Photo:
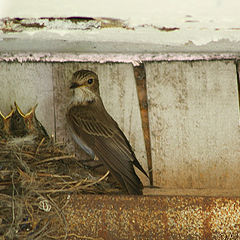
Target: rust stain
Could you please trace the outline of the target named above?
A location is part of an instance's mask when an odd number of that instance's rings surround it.
[[[239,107],[239,111],[240,109],[240,73],[239,75],[240,67],[240,62],[239,61],[235,61],[236,69],[237,82],[238,90],[238,95]]]
[[[69,224],[69,239],[73,239],[71,235],[85,236],[89,238],[98,238],[119,240],[130,239],[209,239],[235,239],[240,233],[239,227],[240,223],[239,212],[240,214],[240,198],[208,197],[178,196],[135,196],[85,195],[75,194],[71,196],[69,203],[64,210],[66,220]]]
[[[20,32],[24,31],[22,30],[24,29],[20,27],[29,28],[43,28],[45,27],[44,24],[42,24],[35,22],[25,23],[27,22],[21,22],[27,19],[23,18],[14,18],[12,19],[8,18],[3,20],[4,25],[1,30],[3,31],[3,33]]]
[[[17,30],[13,29],[12,26],[11,22],[9,22],[9,19],[4,19],[3,22],[4,25],[3,26],[1,29],[3,33],[17,32]]]
[[[134,28],[128,26],[126,22],[124,20],[116,18],[107,18],[101,17],[103,18],[95,18],[95,20],[101,23],[101,28],[124,28],[128,30],[134,30]]]
[[[3,33],[10,33],[13,32],[11,33],[15,32],[19,32],[19,31],[9,28],[3,28],[1,29]]]
[[[212,238],[210,222],[211,218],[211,203],[210,198],[205,198],[203,201],[203,207],[202,207],[204,212],[206,212],[206,216],[203,223],[203,235],[204,239],[206,239],[211,240]]]
[[[4,24],[1,30],[5,33],[10,32],[20,32],[24,31],[24,28],[48,28],[48,23],[50,22],[57,21],[61,21],[75,23],[75,24],[82,23],[86,23],[87,25],[87,22],[91,21],[96,24],[100,24],[98,28],[124,28],[128,30],[134,30],[134,28],[128,26],[128,24],[123,20],[115,18],[103,18],[105,17],[100,18],[86,17],[77,16],[74,16],[70,17],[54,17],[46,18],[48,17],[34,18],[5,18],[1,20]],[[46,22],[44,23],[38,21],[41,20],[46,20]],[[91,29],[91,26],[90,28],[85,28],[87,29]],[[95,27],[93,26],[92,26],[93,29]]]
[[[101,27],[105,28],[118,27],[122,27],[124,24],[125,26],[124,21],[120,20],[122,19],[106,18],[97,18],[95,19],[101,22]]]
[[[161,27],[163,28],[153,27],[161,31],[165,31],[167,32],[179,30],[181,29],[177,27],[171,27],[173,28],[167,27]]]
[[[176,27],[163,27],[165,26],[161,27],[158,27],[152,24],[143,24],[139,26],[142,27],[151,27],[160,31],[170,32],[173,31],[180,30],[180,28]]]
[[[36,23],[20,23],[21,26],[28,28],[44,28],[44,24]]]
[[[146,73],[145,69],[144,64],[140,64],[139,66],[135,66],[133,67],[136,84],[138,96],[140,110],[141,116],[143,133],[144,137],[146,153],[147,157],[148,166],[148,170],[150,182],[150,185],[153,186],[153,177],[152,164],[151,147],[150,130],[149,126],[148,107],[148,98],[147,94],[146,77]]]
[[[55,21],[60,20],[67,22],[75,23],[76,24],[81,22],[87,24],[87,22],[92,21],[96,23],[100,24],[101,28],[123,28],[129,30],[135,30],[135,28],[128,25],[127,22],[121,19],[113,18],[106,18],[102,17],[98,18],[89,17],[73,16],[71,17],[52,17],[46,18],[48,17],[34,18],[7,18],[0,20],[4,23],[4,27],[1,29],[4,33],[11,32],[20,32],[24,31],[24,27],[27,28],[41,28],[48,27],[48,23],[46,21],[46,24],[37,22],[40,20],[45,20],[51,22]],[[152,24],[142,24],[144,25],[140,25],[140,27],[151,27],[160,31],[169,32],[179,30],[181,29],[177,27],[159,27]],[[191,22],[193,21],[191,20],[187,20],[187,21]]]
[[[200,22],[198,20],[185,20],[186,23],[193,23]]]
[[[40,19],[52,21],[61,20],[68,20],[74,23],[83,22],[85,22],[95,20],[94,18],[90,17],[83,17],[77,16],[73,16],[71,17],[65,17],[67,18],[61,17],[49,17],[51,18],[41,17]]]

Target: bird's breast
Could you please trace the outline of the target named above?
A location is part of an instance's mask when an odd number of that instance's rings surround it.
[[[79,88],[74,91],[74,95],[72,101],[72,103],[81,105],[85,106],[83,105],[88,105],[88,102],[91,102],[95,100],[96,98],[96,97],[95,93],[91,91],[85,87],[81,87],[83,88]]]

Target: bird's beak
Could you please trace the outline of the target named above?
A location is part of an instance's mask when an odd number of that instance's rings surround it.
[[[81,86],[82,85],[80,85],[76,82],[72,82],[70,86],[70,89],[74,89]]]

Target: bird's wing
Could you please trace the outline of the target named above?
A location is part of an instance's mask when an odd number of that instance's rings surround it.
[[[130,145],[116,123],[111,117],[107,115],[99,114],[95,112],[79,107],[80,108],[74,107],[68,111],[68,120],[71,127],[75,132],[79,136],[80,136],[89,147],[94,150],[95,154],[105,163],[112,173],[118,180],[126,189],[129,193],[134,194],[141,194],[143,186],[140,180],[136,174],[134,170],[133,165],[137,161],[133,153]]]
[[[121,130],[118,125],[110,115],[108,114],[104,116],[101,114],[97,115],[92,113],[88,111],[84,111],[82,107],[81,111],[76,111],[75,109],[73,116],[73,120],[78,127],[80,127],[88,134],[92,136],[97,136],[107,138],[109,137],[115,144],[115,148],[116,146],[120,152],[121,151],[125,156],[127,158],[142,172],[148,177],[148,175],[147,174],[138,161],[127,139]],[[103,117],[108,118],[108,121],[106,122],[106,119]],[[111,123],[108,125],[106,124]]]

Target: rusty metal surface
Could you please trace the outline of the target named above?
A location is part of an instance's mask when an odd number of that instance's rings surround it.
[[[240,239],[240,198],[211,197],[175,196],[142,196],[138,197],[128,196],[84,195],[72,195],[64,211],[69,227],[70,236],[68,239],[112,239],[116,240],[129,239],[223,239]]]

